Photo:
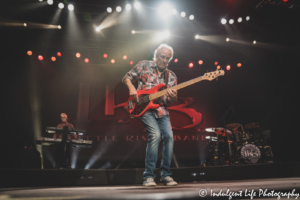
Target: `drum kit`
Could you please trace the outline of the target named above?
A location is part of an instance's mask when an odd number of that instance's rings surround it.
[[[268,156],[273,158],[270,141],[270,134],[266,137],[265,131],[263,132],[260,131],[260,127],[258,122],[247,123],[244,127],[241,123],[231,123],[227,124],[225,128],[221,127],[209,128],[206,129],[207,132],[211,132],[215,133],[211,136],[204,137],[211,143],[210,154],[209,162],[207,164],[213,165],[236,164],[251,164],[256,163],[259,161],[266,162],[269,160]]]

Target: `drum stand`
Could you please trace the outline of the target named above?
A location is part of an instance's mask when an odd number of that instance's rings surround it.
[[[217,140],[215,148],[216,147],[214,150],[214,159],[215,165],[219,165],[219,142],[218,133],[216,133],[217,135]]]
[[[237,134],[239,134],[237,130],[233,130],[233,139],[234,149],[235,147],[233,158],[234,156],[233,161],[234,159],[234,164],[239,164],[239,159],[237,153],[237,147],[240,145],[238,145],[239,143],[237,142],[243,142],[241,141],[240,140],[239,135]]]
[[[219,135],[216,131],[215,133],[217,134],[217,138],[216,145],[214,145],[215,149],[214,147],[214,159],[215,165],[219,165],[220,158],[219,154],[222,153],[218,150],[220,150],[219,147]],[[233,164],[232,161],[232,155],[231,144],[228,142],[228,137],[226,133],[227,132],[223,132],[226,134],[226,139],[227,141],[226,141],[228,145],[229,160],[229,164]]]

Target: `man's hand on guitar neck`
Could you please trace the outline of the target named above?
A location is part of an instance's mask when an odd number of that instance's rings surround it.
[[[124,81],[124,82],[127,86],[129,90],[129,96],[130,96],[135,100],[133,101],[137,102],[139,101],[137,92],[135,88],[130,79],[126,78]]]
[[[177,91],[172,89],[170,89],[167,91],[168,101],[170,103],[172,103],[177,101]]]

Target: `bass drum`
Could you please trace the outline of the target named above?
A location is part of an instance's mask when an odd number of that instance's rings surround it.
[[[240,163],[244,163],[251,164],[257,163],[261,156],[261,152],[259,148],[256,145],[252,144],[247,144],[245,145],[244,145],[238,149],[237,150],[237,155],[240,162]]]

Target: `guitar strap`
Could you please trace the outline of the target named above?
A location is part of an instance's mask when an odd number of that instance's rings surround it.
[[[165,75],[165,79],[166,89],[168,86],[169,74],[169,70],[167,69],[166,68]]]

